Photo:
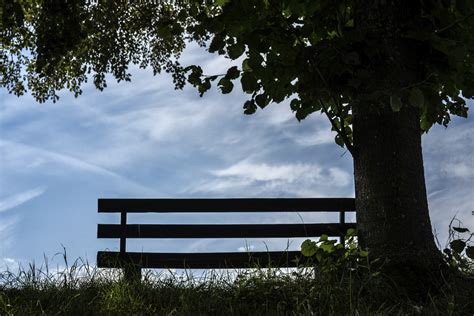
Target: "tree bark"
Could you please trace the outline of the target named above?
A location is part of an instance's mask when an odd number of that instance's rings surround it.
[[[356,105],[353,109],[354,166],[356,203],[359,240],[362,247],[368,248],[373,257],[381,257],[396,265],[405,265],[410,262],[418,266],[432,267],[439,264],[440,253],[435,244],[429,216],[424,174],[418,109],[411,107],[404,107],[398,112],[393,112],[389,106]]]

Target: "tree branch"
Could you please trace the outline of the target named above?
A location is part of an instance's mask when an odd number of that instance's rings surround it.
[[[347,149],[351,154],[354,158],[353,146],[349,139],[348,139],[347,135],[343,130],[338,128],[336,123],[330,116],[327,108],[321,100],[320,99],[318,100],[323,110],[330,122],[333,128],[336,132],[339,136],[340,135]],[[345,125],[341,124],[342,128],[343,127]]]

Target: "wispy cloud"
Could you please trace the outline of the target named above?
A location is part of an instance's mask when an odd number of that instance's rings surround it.
[[[219,177],[234,177],[243,178],[249,181],[281,181],[292,182],[298,179],[305,178],[316,178],[321,174],[321,169],[316,165],[298,163],[296,164],[285,164],[271,165],[264,163],[252,163],[247,161],[243,161],[224,169],[213,171],[214,174]]]
[[[5,249],[9,249],[12,245],[14,240],[12,233],[17,224],[19,220],[19,216],[15,215],[12,216],[4,217],[3,216],[0,222],[0,241],[1,239],[0,248],[0,256],[4,256],[5,254]]]
[[[277,163],[253,162],[248,160],[244,160],[225,168],[214,170],[210,172],[214,177],[197,185],[195,190],[198,192],[206,192],[212,195],[224,193],[233,196],[276,196],[343,196],[348,194],[348,191],[352,191],[352,182],[350,174],[346,171],[337,167],[322,168],[318,163],[303,163],[299,162],[291,163]]]
[[[22,192],[3,198],[0,199],[0,212],[3,212],[16,207],[33,199],[41,195],[46,191],[46,187],[38,187],[33,189]]]
[[[122,185],[127,186],[132,190],[138,191],[143,193],[153,195],[155,191],[147,187],[133,181],[117,173],[102,167],[74,157],[72,156],[49,150],[21,143],[4,140],[0,140],[0,149],[7,154],[9,152],[14,153],[14,157],[5,157],[6,163],[10,164],[11,169],[21,169],[30,167],[39,167],[43,164],[52,163],[58,164],[79,170],[83,172],[90,173],[105,177],[112,178]],[[32,163],[25,165],[24,161],[29,161]],[[55,169],[50,169],[54,172],[58,171]],[[20,161],[17,159],[21,157]]]
[[[467,161],[456,163],[457,164],[452,163],[445,165],[442,171],[444,171],[445,175],[450,177],[459,178],[461,179],[473,181],[474,175],[474,161],[471,160],[471,162]]]
[[[214,171],[213,174],[219,177],[233,177],[251,182],[263,181],[266,182],[280,181],[290,184],[297,181],[302,182],[302,181],[311,182],[322,181],[327,185],[343,187],[349,185],[351,181],[350,175],[345,171],[339,168],[332,167],[325,171],[318,164],[298,163],[282,163],[278,164],[254,163],[247,161],[242,161],[227,168]]]

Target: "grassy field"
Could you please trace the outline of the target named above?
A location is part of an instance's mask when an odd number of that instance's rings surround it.
[[[190,270],[179,273],[169,271],[145,270],[141,281],[125,281],[119,269],[99,269],[79,259],[70,265],[64,249],[62,269],[50,269],[47,258],[40,268],[32,264],[25,268],[20,266],[16,271],[0,271],[0,315],[474,315],[474,266],[472,240],[473,235],[468,229],[450,226],[450,236],[444,251],[445,261],[443,273],[434,271],[419,278],[413,272],[408,279],[410,286],[400,287],[394,279],[385,275],[379,262],[369,259],[369,254],[357,246],[355,231],[349,232],[343,245],[324,236],[317,241],[307,240],[302,246],[302,253],[314,259],[312,266],[295,269],[263,268],[259,267],[245,270],[209,270],[201,274],[192,274]]]
[[[163,272],[146,271],[141,282],[131,283],[121,280],[119,270],[98,269],[78,260],[60,271],[50,271],[46,264],[39,268],[32,265],[15,273],[7,271],[0,274],[0,315],[54,315],[58,314],[69,315],[242,315],[474,315],[473,292],[449,279],[440,279],[437,288],[423,299],[415,299],[397,287],[391,280],[380,273],[362,265],[355,269],[346,267],[324,272],[317,268],[295,269],[266,269],[210,271],[201,275],[191,275],[189,271],[182,274]]]

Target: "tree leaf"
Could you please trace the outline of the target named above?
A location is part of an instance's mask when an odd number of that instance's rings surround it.
[[[235,79],[239,77],[240,75],[240,70],[236,67],[238,66],[234,66],[230,68],[229,68],[225,76],[225,78],[230,79]]]
[[[461,233],[468,232],[469,232],[469,229],[462,227],[452,227],[452,229],[456,231]]]
[[[244,114],[250,115],[251,114],[255,113],[255,112],[257,108],[254,102],[254,100],[249,100],[245,102],[243,107],[244,109]]]
[[[460,253],[463,251],[466,245],[466,243],[462,240],[458,239],[450,242],[450,246],[452,250],[459,254]]]
[[[411,89],[409,97],[409,103],[413,106],[418,108],[422,108],[424,104],[424,95],[422,91],[418,88],[414,88],[412,89]]]
[[[242,70],[245,72],[252,71],[252,69],[249,64],[249,59],[247,58],[243,60],[242,65]]]
[[[467,257],[471,258],[469,259],[474,259],[474,246],[468,246],[466,249],[466,253]]]
[[[202,97],[204,93],[210,89],[211,87],[210,79],[208,78],[207,78],[198,86],[198,90],[201,97]]]
[[[342,147],[344,147],[345,144],[343,138],[340,134],[338,134],[335,136],[335,140],[336,144]]]
[[[290,103],[290,107],[292,111],[296,111],[300,108],[301,104],[301,101],[300,100],[295,98],[296,99],[292,99]]]
[[[353,228],[349,228],[346,233],[346,236],[357,236],[357,230]]]
[[[309,239],[308,239],[304,241],[301,246],[301,251],[303,255],[307,257],[311,257],[315,255],[318,248],[316,243],[313,241]]]
[[[228,47],[227,51],[230,58],[234,60],[238,58],[244,53],[245,49],[245,46],[242,42],[238,42]]]
[[[243,73],[241,77],[241,82],[243,91],[247,93],[252,93],[258,89],[258,84],[256,79],[254,75],[251,73],[245,72],[247,73]]]
[[[222,7],[223,6],[227,4],[230,0],[216,0],[216,3],[217,5]]]
[[[223,94],[227,94],[231,92],[233,88],[234,85],[233,84],[230,80],[225,77],[218,82],[218,86],[220,87],[221,91]]]
[[[334,250],[334,245],[331,243],[323,243],[320,247],[322,250],[328,253],[330,253],[334,252],[335,248]]]
[[[219,51],[224,48],[225,44],[224,39],[224,37],[219,35],[216,35],[212,40],[209,46],[209,52],[214,52]]]
[[[264,93],[257,95],[255,98],[256,103],[259,107],[263,109],[264,107],[268,105],[269,101],[268,96],[266,93]]]

